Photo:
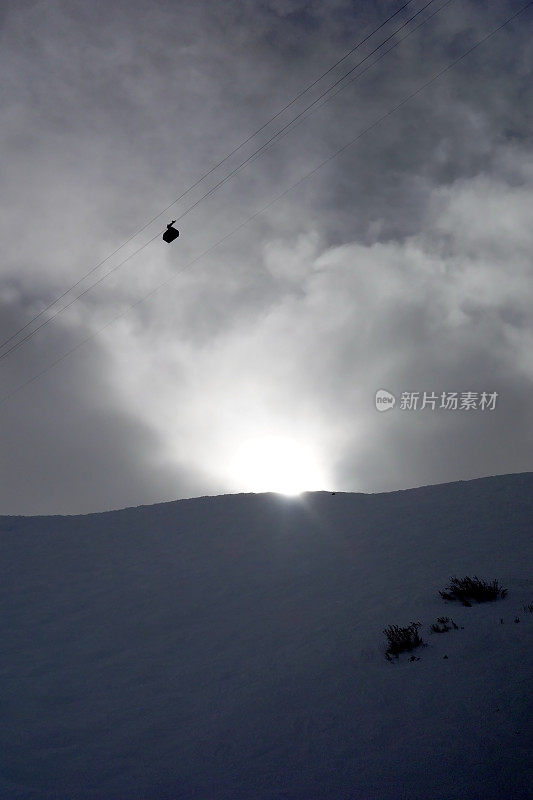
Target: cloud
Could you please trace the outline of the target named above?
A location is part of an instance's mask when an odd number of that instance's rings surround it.
[[[16,387],[162,283],[166,286],[3,406],[2,456],[6,470],[1,510],[21,512],[82,511],[241,488],[246,481],[228,466],[249,439],[291,437],[321,463],[328,486],[369,491],[531,468],[531,221],[532,165],[524,110],[530,101],[531,45],[522,16],[223,244],[192,265],[191,261],[391,108],[519,7],[508,1],[483,10],[475,3],[452,3],[353,84],[182,218],[180,240],[170,248],[157,240],[1,363],[3,392]],[[4,250],[0,291],[3,336],[8,336],[136,231],[388,15],[388,4],[272,3],[121,3],[105,6],[59,2],[17,5],[6,16],[2,67],[6,92],[4,121],[6,186],[0,219]],[[394,391],[498,391],[495,412],[375,412],[374,392],[381,387]],[[185,210],[253,150],[252,142],[93,274],[98,278]]]
[[[225,490],[224,463],[245,439],[270,431],[315,443],[329,475],[345,488],[394,488],[399,472],[410,485],[424,482],[431,474],[442,480],[508,470],[513,462],[526,469],[530,450],[530,413],[532,320],[529,305],[531,233],[527,209],[531,207],[532,183],[514,186],[486,178],[475,178],[432,192],[424,231],[403,241],[363,245],[354,243],[318,251],[319,238],[314,231],[291,242],[270,241],[264,250],[264,266],[279,282],[280,294],[256,313],[252,326],[247,316],[226,326],[202,347],[166,344],[151,354],[139,384],[129,387],[137,408],[152,408],[152,426],[165,419],[160,436],[171,431],[175,457],[215,475]],[[499,398],[495,412],[395,411],[385,419],[374,410],[374,392],[383,385],[394,392],[498,392]],[[160,385],[156,398],[149,398],[153,385]],[[157,376],[180,375],[175,388],[173,380]]]
[[[81,513],[139,504],[145,499],[164,500],[177,494],[176,486],[186,494],[192,493],[195,483],[191,469],[186,474],[177,464],[165,462],[163,446],[155,431],[120,405],[114,389],[109,360],[102,348],[93,342],[90,347],[79,348],[75,358],[71,358],[0,406],[2,418],[2,446],[0,450],[0,505],[2,513],[26,514]],[[46,345],[33,345],[31,354],[23,363],[9,357],[2,361],[3,392],[21,384],[43,369],[53,352],[58,353],[78,342],[68,331],[58,329]],[[17,317],[3,317],[2,335],[17,325]]]

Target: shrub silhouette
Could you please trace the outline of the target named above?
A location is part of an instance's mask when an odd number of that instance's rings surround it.
[[[389,644],[385,654],[397,655],[401,652],[410,651],[424,643],[418,633],[418,629],[422,624],[418,622],[406,627],[400,627],[395,625],[391,625],[382,631],[387,637]]]
[[[462,601],[463,605],[470,606],[472,601],[481,602],[496,600],[500,597],[503,599],[507,593],[507,589],[500,588],[496,579],[491,582],[478,578],[477,576],[471,577],[467,576],[461,579],[454,577],[451,578],[451,584],[443,591],[438,592],[444,600],[458,600]]]
[[[457,630],[458,628],[457,624],[454,621],[447,617],[440,617],[437,619],[437,623],[432,623],[431,630],[436,633],[451,631],[452,627]],[[447,623],[451,622],[451,626]]]

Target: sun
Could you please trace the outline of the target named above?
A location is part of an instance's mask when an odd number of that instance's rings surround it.
[[[275,492],[291,496],[299,495],[303,492],[324,489],[327,483],[325,474],[318,458],[312,447],[289,437],[273,436],[264,436],[246,439],[237,450],[230,469],[242,490],[253,492]]]

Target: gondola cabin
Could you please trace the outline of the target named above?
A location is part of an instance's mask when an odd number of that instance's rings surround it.
[[[179,231],[172,226],[177,220],[173,220],[172,222],[167,225],[167,230],[164,232],[162,237],[165,242],[170,243],[174,241],[175,239],[179,237]]]

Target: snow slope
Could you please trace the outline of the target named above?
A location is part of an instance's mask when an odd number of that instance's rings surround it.
[[[384,800],[525,800],[533,783],[531,763],[531,696],[533,615],[522,608],[533,601],[532,548],[533,472],[371,495],[317,492],[291,499],[271,494],[207,497],[82,516],[0,517],[1,569],[1,751],[0,798],[6,800]],[[497,578],[509,591],[506,599],[468,607],[443,602],[438,594],[453,574]],[[384,626],[422,621],[421,633],[428,646],[415,652],[421,661],[386,662]],[[464,629],[429,634],[431,623],[445,613]]]

